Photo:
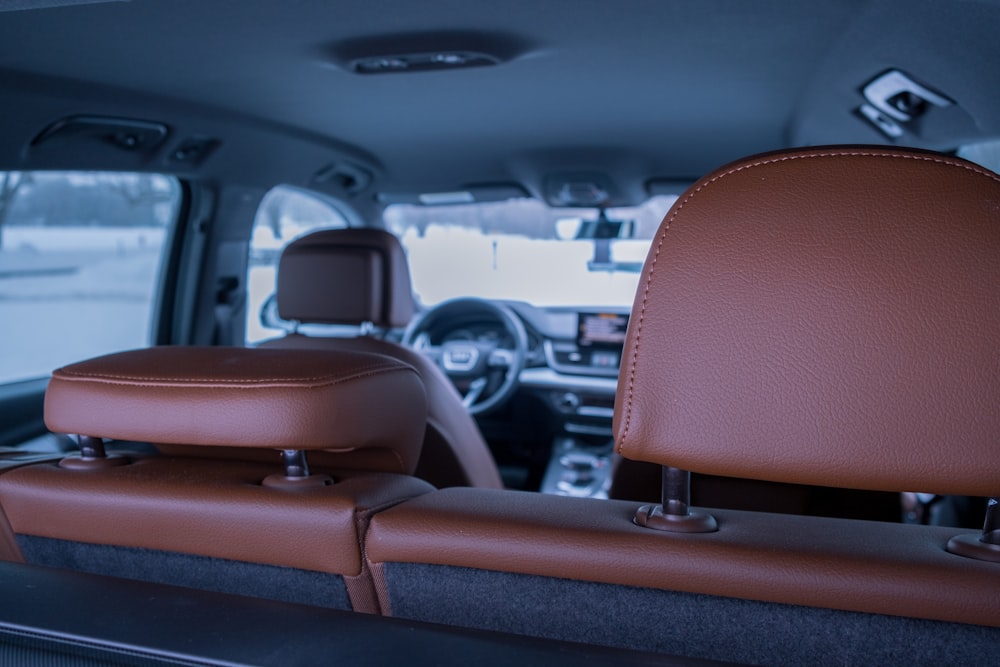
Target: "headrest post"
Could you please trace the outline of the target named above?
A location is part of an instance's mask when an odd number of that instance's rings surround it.
[[[322,487],[331,485],[335,482],[330,475],[324,474],[310,475],[305,450],[282,449],[281,453],[284,469],[284,474],[273,474],[265,478],[262,483],[265,487],[287,489],[296,489]]]
[[[690,471],[668,466],[664,466],[662,472],[662,505],[644,505],[637,510],[634,521],[637,525],[657,530],[672,532],[695,533],[713,532],[718,530],[717,522],[711,514],[690,508]]]
[[[662,474],[661,500],[664,513],[673,516],[688,516],[690,509],[690,472],[668,466],[663,466]]]
[[[988,502],[981,541],[988,544],[1000,545],[1000,509],[998,509],[998,498],[990,498]]]
[[[285,472],[285,476],[289,478],[305,478],[310,475],[305,451],[301,450],[293,450],[287,449],[281,451]]]
[[[81,456],[82,459],[91,460],[103,459],[107,458],[105,446],[102,438],[79,435],[78,439]]]
[[[126,465],[129,461],[124,456],[107,454],[103,438],[98,437],[79,435],[77,440],[80,451],[80,456],[67,456],[59,462],[59,466],[65,468],[87,470],[104,469]]]
[[[998,508],[998,497],[989,498],[982,534],[978,536],[970,534],[959,535],[950,539],[947,544],[947,551],[960,556],[981,560],[1000,563],[1000,508]]]

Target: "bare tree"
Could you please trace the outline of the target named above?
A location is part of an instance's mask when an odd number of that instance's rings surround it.
[[[130,214],[140,211],[152,213],[157,204],[168,203],[173,200],[174,194],[168,189],[158,187],[154,177],[143,174],[104,175],[100,182],[100,186],[118,195],[125,203]]]

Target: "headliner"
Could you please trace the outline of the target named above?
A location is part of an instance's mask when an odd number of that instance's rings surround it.
[[[610,175],[622,188],[622,200],[642,199],[648,179],[690,180],[720,164],[743,155],[792,145],[883,142],[882,136],[855,117],[860,86],[885,69],[896,66],[945,91],[973,118],[970,124],[931,129],[908,144],[946,150],[970,139],[1000,135],[1000,88],[994,85],[1000,56],[1000,3],[992,1],[846,0],[836,2],[692,0],[507,0],[503,2],[378,0],[143,0],[83,4],[54,0],[11,0],[0,4],[0,87],[5,99],[0,139],[0,168],[115,166],[78,155],[33,155],[25,146],[43,127],[63,116],[86,113],[165,121],[174,136],[218,137],[221,148],[192,175],[266,185],[282,181],[305,186],[324,165],[345,159],[374,173],[373,189],[384,192],[444,191],[475,183],[520,181],[536,194],[543,175],[551,170],[596,170]],[[474,44],[485,33],[497,36],[511,59],[491,68],[360,76],[346,69],[341,53],[348,39],[461,30]],[[26,5],[49,8],[1,11]],[[143,168],[164,169],[155,160]]]

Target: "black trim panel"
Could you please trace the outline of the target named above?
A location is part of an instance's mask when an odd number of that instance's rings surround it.
[[[355,613],[206,592],[11,563],[0,563],[0,663],[13,647],[23,651],[23,637],[30,637],[46,651],[72,646],[107,653],[108,663],[129,655],[132,664],[150,664],[157,659],[178,664],[273,665],[332,664],[363,665],[405,664],[410,665],[544,665],[578,667],[582,664],[633,666],[669,665],[684,666],[719,664],[680,658],[431,625]]]

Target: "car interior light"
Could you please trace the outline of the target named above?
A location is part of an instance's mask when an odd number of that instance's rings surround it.
[[[375,58],[358,61],[355,65],[355,70],[359,73],[376,73],[398,71],[402,71],[408,69],[409,65],[407,61],[401,58]]]
[[[429,193],[421,193],[418,197],[419,202],[425,205],[436,205],[459,204],[474,203],[476,200],[472,193],[467,191],[457,191],[453,192]]]
[[[499,58],[485,53],[466,51],[439,51],[427,53],[418,53],[383,55],[358,59],[351,62],[349,68],[359,74],[373,74],[455,69],[495,65],[501,62]]]
[[[439,53],[432,56],[432,61],[439,64],[456,66],[466,64],[466,58],[463,54],[457,53]]]

